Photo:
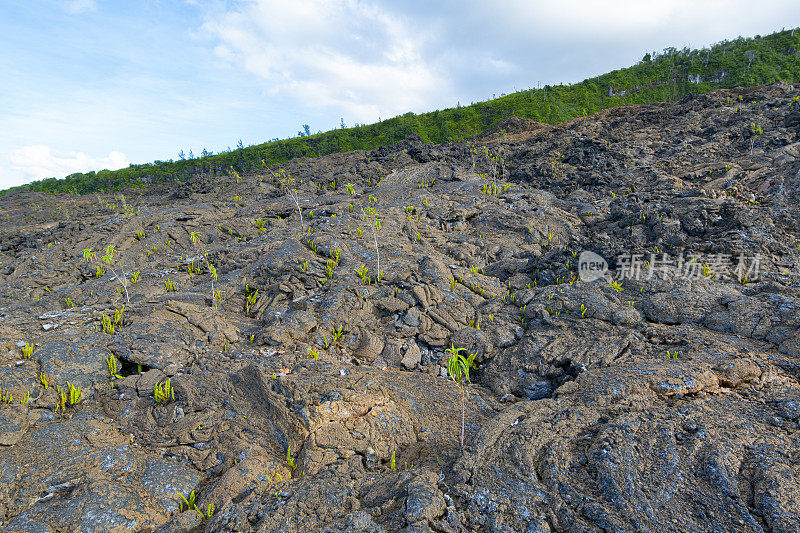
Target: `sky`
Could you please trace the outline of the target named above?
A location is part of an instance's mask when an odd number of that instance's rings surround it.
[[[645,53],[672,46],[700,48],[725,39],[768,33],[800,25],[800,3],[795,0],[728,1],[680,0],[439,0],[291,0],[0,0],[0,189],[48,177],[176,158],[180,152],[222,151],[242,141],[245,146],[295,135],[307,123],[313,132],[377,121],[409,112],[433,111],[545,84],[570,83],[637,63]]]

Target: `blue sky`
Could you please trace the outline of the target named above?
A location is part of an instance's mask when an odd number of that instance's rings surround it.
[[[306,123],[314,132],[338,126],[342,117],[347,124],[371,122],[410,111],[421,112],[489,98],[493,95],[548,83],[573,82],[637,62],[646,52],[672,46],[703,47],[723,39],[760,34],[800,25],[800,3],[793,0],[736,1],[662,0],[638,1],[606,0],[473,1],[295,0],[200,1],[8,0],[0,4],[0,189],[42,178],[177,157],[178,151],[224,150],[242,140],[246,145],[295,134]]]

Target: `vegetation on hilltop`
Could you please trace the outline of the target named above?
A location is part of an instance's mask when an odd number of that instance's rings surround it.
[[[371,149],[396,143],[416,132],[424,142],[439,143],[460,140],[481,132],[512,116],[553,124],[588,115],[608,107],[676,100],[688,94],[700,94],[714,89],[756,85],[777,81],[800,82],[800,30],[785,30],[770,35],[724,41],[703,49],[666,49],[660,53],[649,53],[634,66],[614,71],[570,85],[547,86],[518,92],[487,101],[417,115],[410,113],[372,124],[334,130],[313,135],[301,134],[295,138],[279,140],[200,157],[131,165],[121,170],[77,173],[62,179],[49,178],[16,188],[53,193],[64,192],[84,193],[128,187],[141,187],[160,182],[185,180],[193,175],[245,172],[280,164],[295,157],[313,157],[352,150]]]

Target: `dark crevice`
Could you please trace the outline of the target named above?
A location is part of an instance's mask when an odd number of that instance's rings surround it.
[[[130,376],[139,374],[150,370],[149,366],[143,364],[139,364],[128,361],[123,360],[119,369],[117,373],[124,378]]]

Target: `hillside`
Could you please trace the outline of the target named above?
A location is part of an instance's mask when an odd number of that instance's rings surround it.
[[[430,145],[417,135],[389,147],[294,159],[268,173],[248,171],[232,176],[190,175],[186,181],[121,192],[71,196],[17,189],[0,199],[0,531],[440,531],[664,531],[799,531],[800,518],[800,85],[781,82],[750,88],[724,89],[672,102],[612,108],[556,126],[512,118],[475,140]],[[470,371],[460,384],[447,375],[453,358]],[[605,260],[606,277],[587,278]]]
[[[478,134],[512,116],[552,124],[562,123],[607,108],[625,105],[679,100],[688,94],[700,94],[714,89],[750,86],[777,81],[800,82],[800,31],[787,30],[768,35],[724,41],[709,48],[697,50],[669,48],[658,54],[647,54],[640,63],[568,86],[561,85],[518,92],[489,101],[417,115],[410,113],[373,124],[284,140],[279,140],[203,157],[132,165],[126,169],[73,174],[65,179],[45,179],[23,187],[32,190],[47,192],[72,192],[83,193],[118,190],[122,187],[141,187],[160,182],[185,181],[192,176],[230,174],[257,171],[268,173],[270,168],[296,157],[314,157],[353,150],[367,150],[395,144],[416,133],[424,143],[452,142]]]

